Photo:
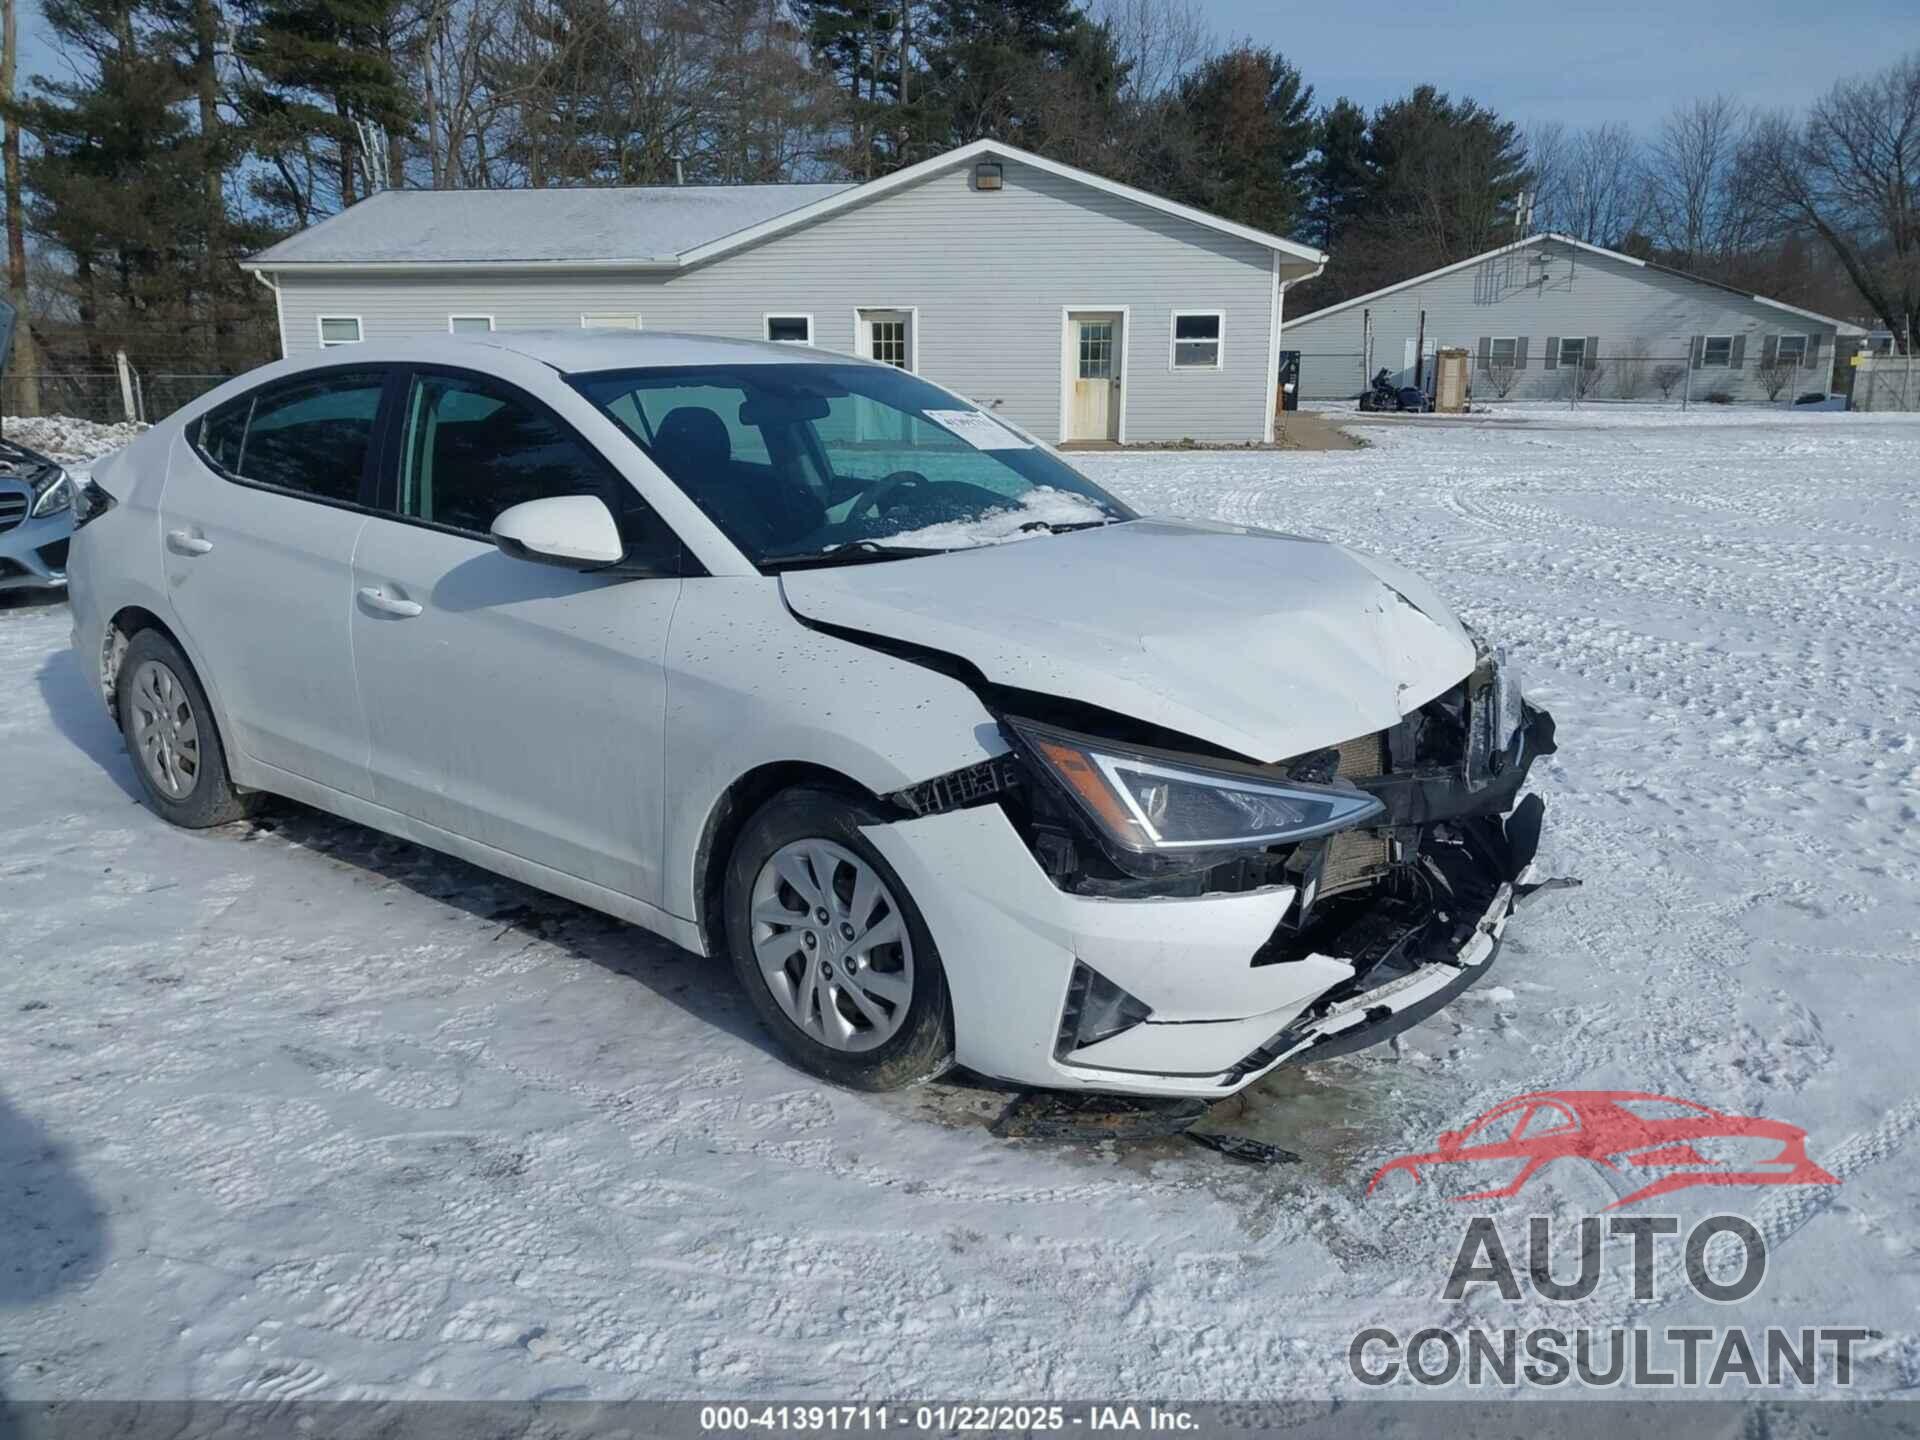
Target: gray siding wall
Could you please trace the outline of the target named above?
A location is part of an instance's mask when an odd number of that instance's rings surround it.
[[[1556,337],[1597,337],[1600,373],[1588,394],[1596,398],[1621,398],[1618,382],[1639,346],[1645,349],[1637,398],[1659,398],[1652,372],[1662,365],[1688,365],[1694,336],[1736,336],[1740,366],[1697,366],[1690,371],[1694,400],[1722,391],[1741,401],[1767,400],[1760,373],[1770,338],[1788,334],[1808,336],[1808,361],[1794,376],[1781,402],[1801,393],[1830,391],[1834,328],[1671,273],[1636,266],[1551,243],[1520,249],[1320,318],[1306,317],[1287,323],[1284,345],[1302,350],[1302,398],[1354,397],[1363,386],[1363,310],[1371,310],[1374,331],[1373,366],[1401,373],[1424,307],[1427,344],[1463,346],[1473,353],[1473,395],[1481,404],[1497,398],[1480,358],[1482,339],[1509,337],[1526,340],[1526,358],[1508,398],[1565,398],[1569,374],[1546,365],[1548,341]],[[1533,256],[1546,254],[1548,279],[1542,284]],[[1411,368],[1398,383],[1412,383]]]
[[[1258,441],[1272,397],[1268,366],[1274,271],[1270,250],[1010,161],[1002,192],[976,192],[965,166],[683,274],[611,274],[280,277],[283,344],[289,355],[317,349],[320,315],[359,316],[366,339],[446,332],[451,314],[492,314],[496,329],[578,327],[583,314],[640,314],[643,328],[761,339],[767,312],[812,314],[816,346],[853,352],[857,308],[918,308],[917,372],[992,407],[1051,442],[1061,434],[1063,308],[1128,310],[1122,380],[1126,440]],[[1174,309],[1225,310],[1223,369],[1173,371],[1169,352]]]

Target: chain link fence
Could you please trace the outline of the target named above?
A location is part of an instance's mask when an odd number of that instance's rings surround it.
[[[43,372],[33,381],[10,373],[0,380],[0,414],[23,415],[35,410],[41,415],[61,415],[107,423],[129,420],[156,421],[223,384],[232,375],[216,373],[130,371],[125,386],[117,369]],[[30,404],[37,387],[37,406]]]
[[[1864,411],[1920,412],[1920,367],[1912,355],[1862,355],[1854,369],[1852,409]]]
[[[1504,401],[1555,401],[1572,405],[1591,402],[1626,401],[1684,406],[1706,403],[1772,404],[1786,407],[1808,396],[1843,393],[1833,382],[1830,351],[1824,348],[1811,366],[1791,359],[1769,363],[1754,350],[1747,350],[1734,366],[1732,355],[1703,364],[1689,351],[1663,353],[1650,350],[1611,354],[1603,346],[1588,362],[1563,364],[1557,354],[1550,365],[1536,343],[1530,353],[1480,355],[1468,348],[1468,370],[1471,400],[1476,407]],[[1369,356],[1359,351],[1307,351],[1300,354],[1297,384],[1300,403],[1306,406],[1352,404],[1371,389],[1372,376],[1385,368],[1387,383],[1395,389],[1412,386],[1432,394],[1434,361],[1431,353],[1417,366],[1395,345],[1382,343]]]

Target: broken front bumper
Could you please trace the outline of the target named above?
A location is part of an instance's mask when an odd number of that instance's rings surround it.
[[[1030,1086],[1146,1095],[1223,1097],[1283,1063],[1322,1058],[1374,1044],[1428,1016],[1488,972],[1518,896],[1527,891],[1543,806],[1536,796],[1513,806],[1531,754],[1551,750],[1551,720],[1532,710],[1520,745],[1493,784],[1401,783],[1387,802],[1395,825],[1448,836],[1443,866],[1419,849],[1420,864],[1434,873],[1406,888],[1345,895],[1305,932],[1282,923],[1298,915],[1302,887],[1280,884],[1239,893],[1118,898],[1065,891],[1050,880],[1001,807],[990,804],[865,828],[919,903],[945,964],[959,1062],[980,1073]],[[1095,980],[1133,1007],[1118,1030],[1076,1044],[1074,1019]]]

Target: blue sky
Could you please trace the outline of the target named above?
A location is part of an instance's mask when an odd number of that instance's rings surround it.
[[[1469,0],[1453,5],[1427,0],[1380,0],[1280,7],[1266,0],[1198,0],[1218,31],[1279,49],[1299,67],[1323,103],[1344,94],[1370,108],[1423,82],[1478,100],[1523,123],[1556,117],[1575,127],[1618,120],[1649,134],[1676,102],[1721,92],[1760,106],[1800,108],[1847,75],[1880,69],[1920,42],[1920,14],[1912,0],[1692,0],[1687,3],[1567,3],[1563,0]]]
[[[1763,106],[1800,108],[1843,76],[1879,69],[1920,41],[1913,0],[1693,0],[1683,4],[1628,0],[1599,4],[1544,0],[1480,0],[1451,7],[1435,0],[1349,0],[1345,3],[1276,5],[1270,0],[1197,0],[1221,36],[1277,47],[1299,66],[1323,103],[1344,94],[1369,107],[1423,82],[1477,99],[1524,123],[1556,117],[1575,127],[1619,120],[1649,134],[1672,106],[1693,96],[1723,93]],[[22,76],[61,71],[32,0],[22,6]]]

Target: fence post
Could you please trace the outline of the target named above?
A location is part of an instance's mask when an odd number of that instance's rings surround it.
[[[1683,391],[1683,412],[1687,411],[1690,405],[1691,380],[1693,369],[1691,350],[1690,348],[1685,363],[1685,379]]]
[[[130,362],[125,351],[121,350],[115,353],[116,369],[125,417],[129,422],[137,419],[135,396]]]

